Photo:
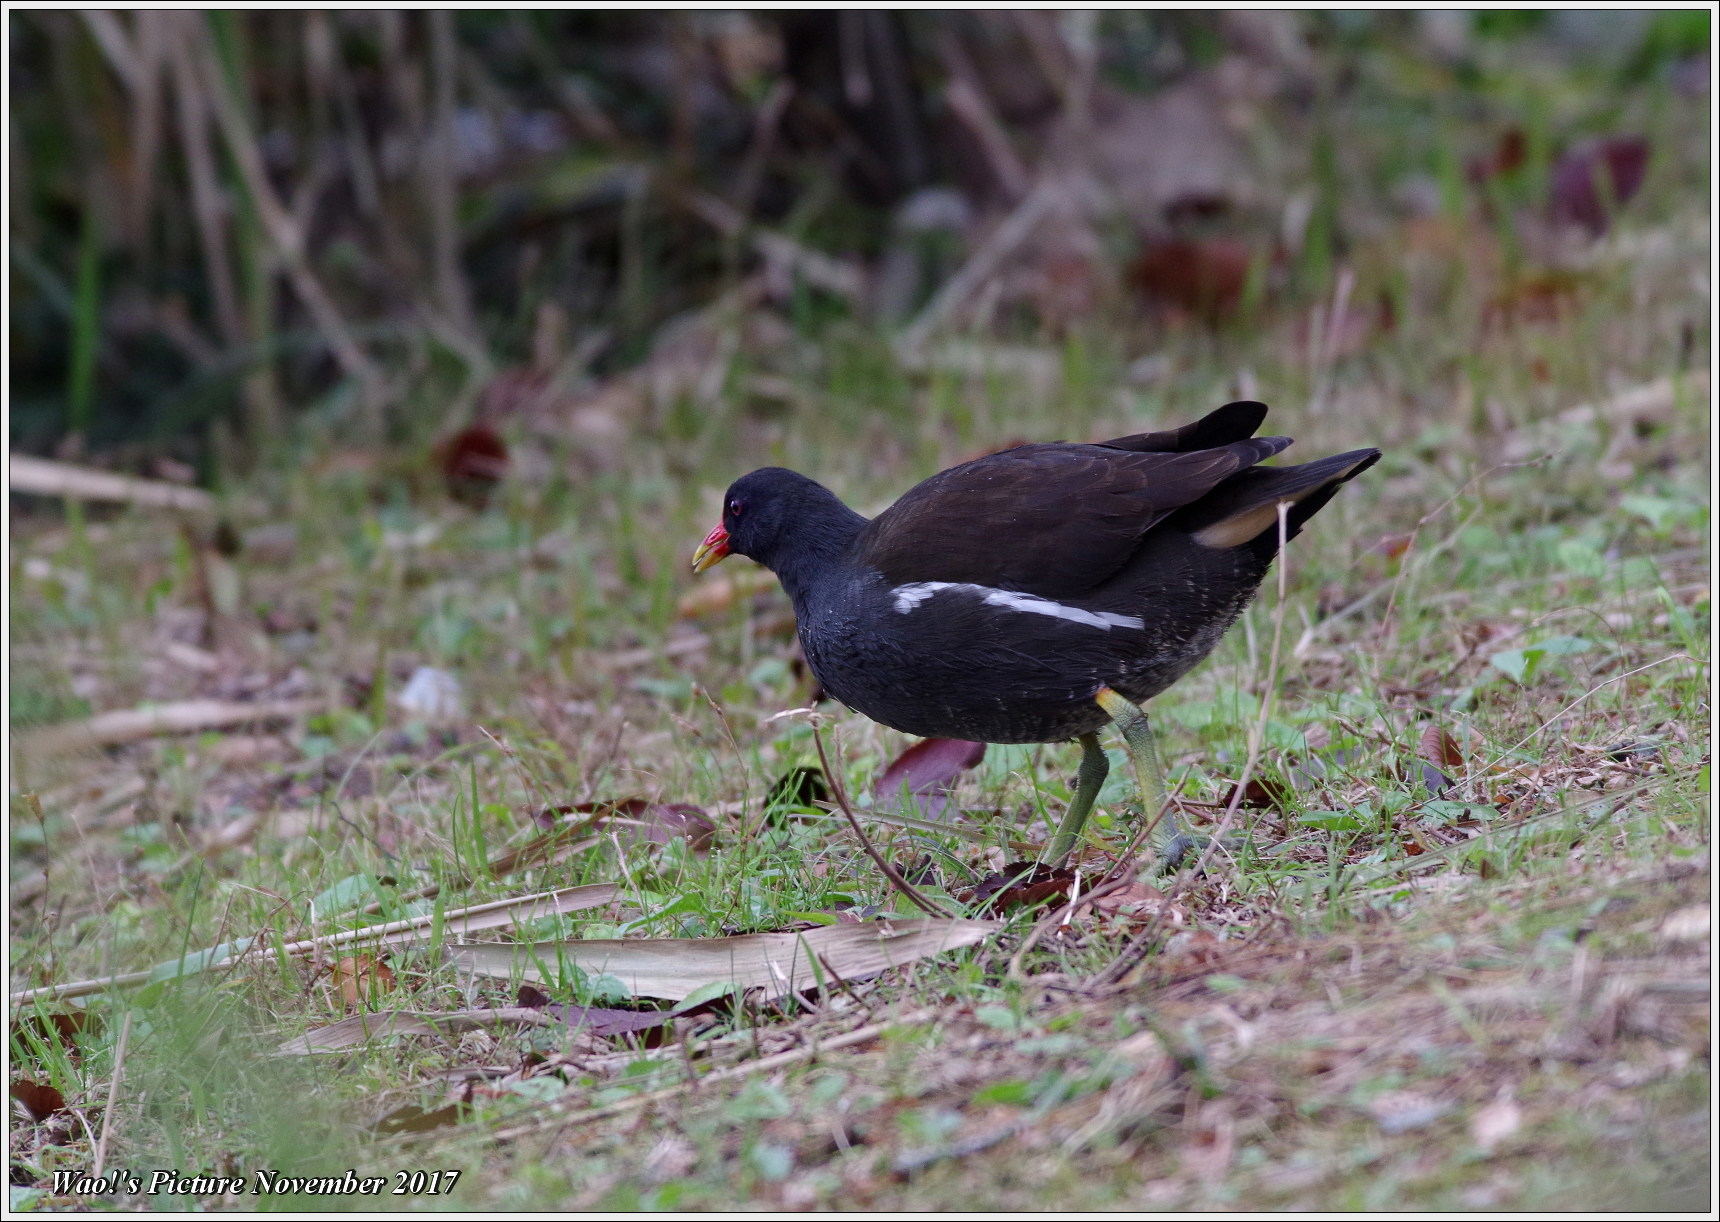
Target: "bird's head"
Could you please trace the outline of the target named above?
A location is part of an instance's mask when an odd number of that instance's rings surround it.
[[[722,521],[705,538],[693,556],[692,570],[701,573],[731,554],[743,555],[780,573],[783,551],[795,539],[801,546],[814,545],[827,535],[844,535],[851,539],[856,516],[820,483],[785,468],[760,468],[736,480],[725,492]],[[832,530],[820,529],[827,522]]]

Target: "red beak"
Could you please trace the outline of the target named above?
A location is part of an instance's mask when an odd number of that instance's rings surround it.
[[[699,573],[715,565],[730,554],[728,531],[720,524],[710,531],[694,554],[692,562],[693,572]]]

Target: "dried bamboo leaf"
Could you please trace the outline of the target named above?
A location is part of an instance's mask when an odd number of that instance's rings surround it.
[[[136,741],[155,736],[219,729],[255,722],[295,719],[320,709],[320,702],[305,700],[246,702],[209,699],[167,703],[148,708],[109,711],[86,719],[47,726],[19,736],[15,748],[21,756],[58,755]]]
[[[391,1011],[355,1015],[287,1041],[276,1050],[276,1055],[286,1056],[343,1050],[383,1039],[406,1035],[456,1035],[466,1031],[504,1026],[552,1026],[560,1021],[540,1010],[516,1007],[484,1008],[447,1013]]]
[[[212,509],[215,501],[207,491],[175,484],[126,476],[106,471],[19,454],[12,454],[9,459],[9,484],[11,491],[81,500],[111,501],[195,511]]]
[[[542,980],[560,965],[573,965],[586,974],[615,976],[632,995],[682,1000],[702,988],[727,984],[746,989],[761,989],[766,999],[817,986],[835,976],[848,980],[876,974],[919,958],[978,943],[1003,926],[999,922],[951,919],[900,920],[826,926],[802,932],[754,934],[706,939],[569,940],[528,945],[488,944],[455,948],[450,953],[455,964],[475,974],[508,979]]]

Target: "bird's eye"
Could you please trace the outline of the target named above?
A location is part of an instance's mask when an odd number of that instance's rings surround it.
[[[738,498],[729,500],[727,508],[729,515],[733,517],[737,517],[741,515],[743,510],[743,504]]]

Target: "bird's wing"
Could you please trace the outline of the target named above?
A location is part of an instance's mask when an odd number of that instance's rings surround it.
[[[1236,401],[1220,407],[1198,421],[1170,430],[1127,436],[1100,443],[1110,448],[1141,452],[1186,453],[1220,447],[1250,438],[1263,422],[1268,410],[1266,405],[1253,401]]]
[[[859,560],[882,573],[892,585],[926,581],[971,583],[1030,593],[1051,599],[1077,597],[1122,569],[1148,530],[1167,515],[1202,498],[1225,479],[1281,451],[1291,443],[1285,438],[1252,438],[1192,453],[1139,452],[1107,446],[1057,443],[1025,445],[965,463],[921,482],[863,529],[859,542]]]

